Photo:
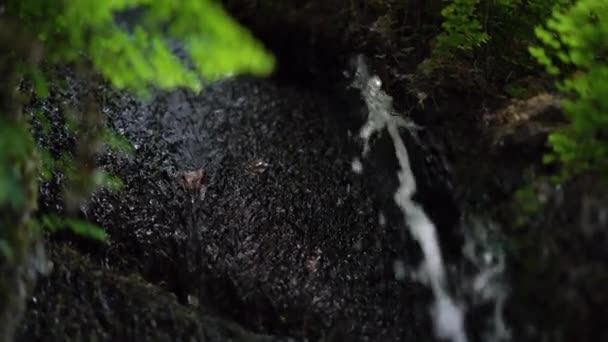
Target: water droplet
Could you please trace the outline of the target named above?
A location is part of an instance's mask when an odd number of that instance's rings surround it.
[[[199,305],[199,299],[196,297],[192,295],[188,295],[187,297],[187,301],[189,305],[196,307],[200,306]]]
[[[386,216],[385,216],[383,212],[380,212],[378,216],[378,222],[380,225],[381,226],[385,226],[387,222]]]
[[[360,251],[362,250],[363,245],[363,241],[362,239],[358,239],[355,243],[353,247],[354,247],[355,250]]]
[[[405,266],[402,260],[395,260],[393,264],[393,268],[396,280],[401,281],[405,280],[406,276],[407,275]]]
[[[382,84],[382,83],[381,79],[377,76],[374,76],[370,78],[369,83],[373,90],[378,90],[381,88]]]
[[[363,170],[363,166],[359,158],[354,158],[351,164],[352,170],[357,174],[361,174]]]
[[[494,259],[492,252],[486,251],[483,256],[484,261],[486,265],[488,265],[492,263]]]

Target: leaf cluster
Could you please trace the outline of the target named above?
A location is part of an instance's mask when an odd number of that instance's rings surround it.
[[[563,105],[565,114],[569,120],[568,125],[550,135],[549,142],[553,152],[545,156],[546,163],[559,162],[563,167],[562,178],[568,178],[587,170],[608,170],[608,99],[606,95],[608,91],[608,3],[602,0],[580,0],[568,10],[555,10],[545,27],[538,27],[535,32],[542,45],[530,47],[530,52],[536,59],[551,74],[559,77],[558,87],[566,96]]]
[[[65,0],[51,1],[41,0],[21,1],[9,1],[9,10],[18,14],[21,24],[44,44],[47,59],[52,63],[77,62],[84,57],[90,60],[95,68],[111,81],[116,88],[134,90],[142,93],[152,88],[171,89],[183,86],[199,92],[203,79],[212,80],[229,75],[247,73],[264,76],[271,72],[274,64],[273,58],[251,35],[248,31],[240,26],[226,13],[218,2],[211,0],[184,1],[126,0],[106,0],[100,1],[78,0]],[[186,64],[175,52],[178,43],[185,50],[188,60]]]
[[[17,210],[23,206],[26,200],[26,193],[23,187],[24,180],[23,169],[27,167],[31,163],[26,157],[30,155],[34,150],[34,143],[29,134],[26,126],[21,123],[16,122],[0,117],[0,208],[8,207]]]
[[[442,27],[443,32],[436,37],[436,43],[433,54],[437,57],[450,57],[457,53],[470,53],[476,48],[487,42],[489,38],[488,34],[484,31],[476,11],[479,0],[450,0],[448,5],[445,6],[441,12],[443,19]]]
[[[436,38],[437,43],[433,51],[433,59],[448,59],[454,57],[478,57],[498,59],[515,67],[526,66],[528,70],[531,65],[535,66],[534,62],[530,60],[526,47],[535,39],[534,28],[551,16],[553,8],[564,8],[573,0],[444,0],[446,4],[441,13],[443,18],[442,31]],[[486,46],[485,50],[479,51],[481,46]]]

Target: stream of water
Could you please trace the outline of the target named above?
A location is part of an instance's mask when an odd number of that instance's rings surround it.
[[[434,298],[434,302],[431,309],[435,332],[438,338],[445,339],[455,342],[466,342],[467,338],[464,327],[464,308],[456,303],[454,299],[447,290],[447,277],[435,226],[420,205],[413,201],[412,197],[416,191],[416,181],[411,168],[407,149],[404,142],[399,133],[400,127],[409,128],[413,126],[400,116],[392,115],[392,98],[381,89],[381,80],[376,76],[370,74],[363,58],[359,57],[357,61],[357,68],[353,83],[354,87],[360,89],[368,109],[368,120],[362,127],[359,133],[364,142],[363,157],[369,152],[370,147],[369,142],[371,137],[386,129],[392,139],[400,169],[397,173],[399,184],[398,188],[394,195],[394,201],[403,213],[405,224],[409,229],[410,233],[420,246],[424,257],[417,273],[417,278],[421,280],[431,288]],[[361,170],[360,161],[354,161],[353,170]]]
[[[489,304],[493,309],[491,314],[475,319],[480,321],[478,334],[482,341],[508,341],[512,337],[504,321],[503,312],[508,292],[503,276],[505,269],[504,254],[492,233],[496,231],[493,223],[472,217],[465,218],[465,241],[463,247],[464,261],[473,266],[471,274],[463,274],[457,279],[448,279],[448,273],[444,262],[436,228],[422,206],[412,199],[417,190],[416,180],[411,167],[408,151],[400,132],[402,127],[415,136],[420,127],[393,111],[392,97],[381,89],[382,83],[379,77],[370,73],[363,57],[358,56],[352,86],[360,91],[367,107],[368,115],[367,120],[359,130],[359,136],[363,141],[362,157],[366,158],[371,148],[371,138],[386,131],[391,138],[399,168],[397,172],[398,186],[393,197],[394,202],[403,214],[404,224],[421,248],[423,258],[413,277],[430,288],[433,294],[433,302],[430,308],[434,331],[437,338],[454,342],[465,342],[470,340],[465,327],[466,307],[472,308],[481,304]],[[352,170],[357,173],[363,173],[363,164],[357,157],[352,163]],[[447,289],[450,282],[457,289],[461,299],[457,300]]]

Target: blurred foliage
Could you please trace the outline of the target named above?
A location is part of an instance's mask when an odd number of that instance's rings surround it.
[[[129,155],[134,153],[134,149],[128,140],[116,132],[108,128],[107,128],[102,132],[102,137],[103,141],[109,150],[116,152],[129,154]]]
[[[272,71],[274,60],[249,33],[228,16],[217,2],[212,0],[187,1],[181,2],[145,0],[107,0],[103,1],[73,0],[50,1],[43,0],[9,1],[8,12],[17,14],[21,24],[44,44],[46,55],[50,63],[78,62],[85,54],[93,64],[115,87],[144,92],[153,87],[167,89],[186,87],[196,91],[201,90],[202,78],[210,80],[238,73],[250,73],[258,75],[267,75]],[[191,65],[186,64],[174,53],[176,42],[182,44]],[[121,17],[123,22],[117,22]]]
[[[545,163],[559,162],[563,167],[558,181],[570,178],[585,171],[593,170],[608,171],[608,93],[608,2],[601,0],[579,0],[575,5],[565,10],[556,9],[545,26],[536,28],[536,34],[542,45],[530,47],[530,52],[546,69],[550,74],[560,77],[557,88],[567,96],[563,102],[564,112],[569,120],[568,125],[550,135],[549,143],[553,151],[544,158]]]
[[[32,228],[40,230],[44,229],[51,232],[55,232],[68,230],[79,236],[101,241],[105,240],[107,236],[106,232],[101,228],[94,224],[83,220],[63,217],[55,214],[46,214],[32,221]]]
[[[31,155],[34,149],[34,143],[25,124],[0,117],[0,207],[8,207],[17,210],[23,206],[26,201],[26,193],[22,186],[24,176],[22,170],[29,161],[27,156]]]

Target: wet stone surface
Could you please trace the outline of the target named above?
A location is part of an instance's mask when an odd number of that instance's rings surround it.
[[[67,246],[51,246],[49,252],[52,259],[58,261],[49,277],[39,281],[36,293],[29,300],[27,312],[16,337],[16,341],[170,341],[206,341],[210,342],[231,341],[254,342],[290,342],[290,339],[251,333],[234,323],[209,314],[201,314],[192,309],[179,304],[174,295],[144,281],[137,275],[124,276],[96,268],[89,260]]]
[[[408,259],[413,247],[396,225],[381,225],[372,182],[351,171],[351,160],[360,147],[353,145],[342,127],[346,126],[330,96],[285,86],[278,87],[270,81],[238,79],[211,85],[198,95],[180,91],[155,95],[144,102],[136,101],[129,96],[108,92],[103,106],[112,126],[127,137],[136,149],[133,158],[106,152],[99,157],[99,166],[121,178],[126,188],[116,194],[102,189],[82,208],[83,216],[105,228],[109,234],[109,241],[102,245],[78,242],[81,251],[86,252],[97,267],[119,274],[138,273],[146,280],[175,295],[180,304],[202,314],[209,313],[235,321],[252,331],[314,340],[357,341],[417,341],[429,339],[426,304],[427,292],[419,285],[395,279],[394,266],[397,259]],[[41,198],[42,208],[54,208],[59,194],[47,184]]]

